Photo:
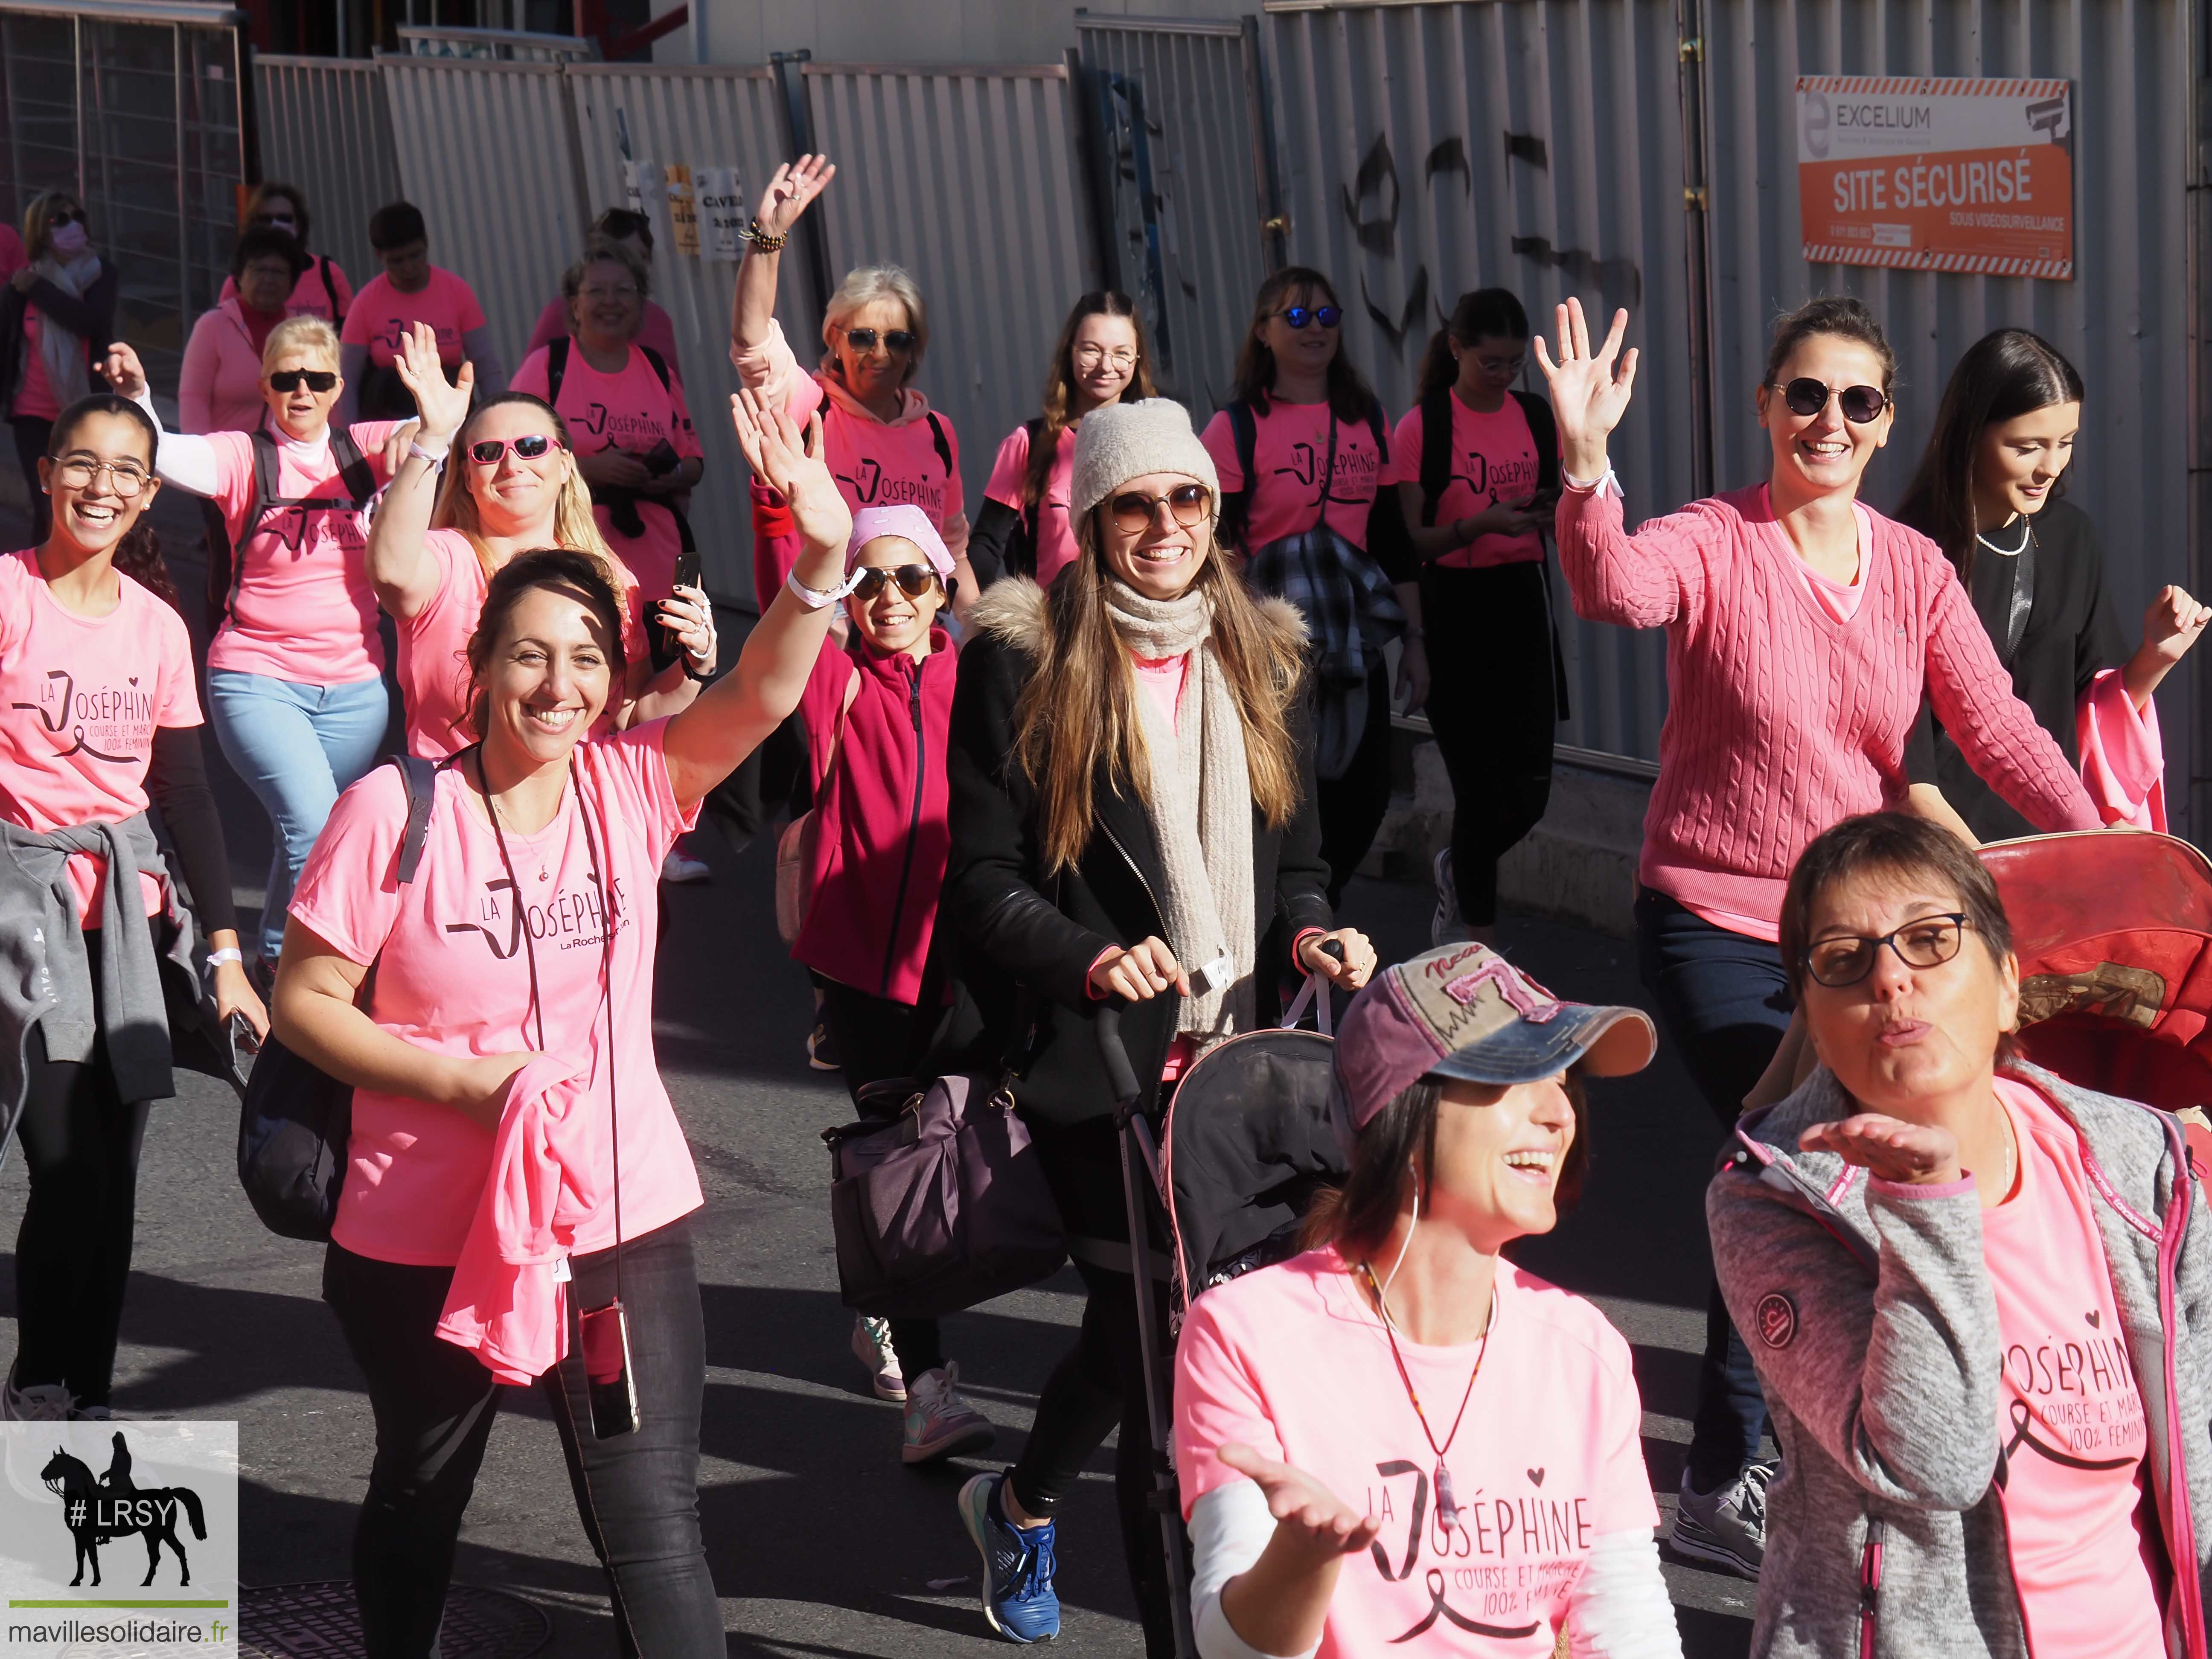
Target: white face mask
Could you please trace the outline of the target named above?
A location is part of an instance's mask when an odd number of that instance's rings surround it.
[[[53,230],[49,239],[53,249],[65,255],[74,255],[83,251],[88,243],[88,234],[82,222],[73,221]]]

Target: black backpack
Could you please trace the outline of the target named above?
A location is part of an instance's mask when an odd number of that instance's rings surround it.
[[[1255,488],[1257,416],[1251,404],[1239,398],[1226,406],[1240,471],[1246,483],[1240,490],[1224,493],[1219,516],[1218,536],[1223,543],[1249,553],[1254,550],[1245,545],[1251,495]],[[1382,463],[1387,465],[1389,455],[1389,435],[1380,401],[1372,401],[1367,412],[1367,424],[1374,437]],[[1334,483],[1332,478],[1322,481],[1324,500]],[[1378,483],[1378,496],[1383,489]],[[1333,456],[1328,464],[1333,469]]]
[[[1442,495],[1449,487],[1451,475],[1451,389],[1449,384],[1422,398],[1423,441],[1419,479],[1423,501],[1421,526],[1432,528]],[[1540,396],[1514,389],[1510,394],[1519,404],[1529,426],[1538,457],[1537,491],[1540,494],[1557,489],[1559,477],[1555,418],[1548,402]]]
[[[331,307],[333,328],[343,329],[345,315],[344,308],[340,302],[336,284],[332,276],[332,263],[327,256],[315,256],[313,263],[320,278]]]
[[[264,1225],[281,1237],[313,1242],[329,1240],[344,1180],[354,1090],[285,1047],[273,1033],[265,1039],[247,1080],[241,1109],[237,1148],[238,1173],[246,1196]],[[398,767],[406,787],[407,817],[396,874],[402,886],[412,882],[419,866],[434,794],[435,766],[410,754],[388,757],[385,763]]]
[[[361,512],[370,505],[378,491],[373,466],[344,426],[334,424],[328,429],[332,453],[345,493],[339,495],[289,498],[280,495],[279,453],[276,441],[263,426],[248,434],[252,447],[253,492],[241,529],[236,537],[213,535],[213,520],[210,516],[206,597],[208,625],[212,634],[230,617],[241,574],[243,548],[260,530],[264,518],[272,510],[299,508],[304,513],[320,511]]]

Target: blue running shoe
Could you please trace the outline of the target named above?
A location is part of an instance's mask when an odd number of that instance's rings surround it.
[[[1060,1606],[1054,1587],[1055,1527],[1050,1522],[1031,1528],[1018,1528],[1005,1520],[994,1498],[1006,1477],[1002,1473],[973,1476],[959,1492],[958,1504],[963,1522],[984,1562],[982,1606],[992,1628],[1014,1643],[1024,1644],[1054,1640],[1060,1631]]]

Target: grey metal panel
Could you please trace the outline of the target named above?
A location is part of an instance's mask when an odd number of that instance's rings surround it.
[[[380,267],[368,239],[368,219],[377,209],[403,195],[385,83],[380,68],[371,60],[257,53],[254,59],[262,177],[291,183],[306,193],[313,219],[312,249],[337,261],[356,288],[377,273]]]
[[[784,156],[783,116],[774,77],[766,69],[653,69],[626,65],[573,65],[566,72],[578,126],[586,200],[594,211],[625,200],[622,164],[626,157],[700,167],[736,167],[743,196],[750,203]],[[678,338],[681,374],[705,456],[702,483],[692,496],[691,519],[709,592],[752,605],[754,589],[747,468],[731,426],[726,400],[737,380],[726,358],[736,263],[678,253],[663,198],[651,206],[656,222],[652,296],[670,313]],[[805,305],[799,260],[784,261],[779,311],[790,319]]]
[[[1140,86],[1159,281],[1149,280],[1153,264],[1130,140],[1127,97],[1109,86],[1102,94],[1115,118],[1105,128],[1115,144],[1114,222],[1121,284],[1142,299],[1152,329],[1155,373],[1163,390],[1188,404],[1201,421],[1226,400],[1234,358],[1248,323],[1252,298],[1267,271],[1261,231],[1261,190],[1255,175],[1245,35],[1239,23],[1107,16],[1085,13],[1079,28],[1085,67]]]
[[[560,65],[439,59],[388,55],[378,58],[389,99],[395,147],[405,195],[424,213],[433,262],[457,272],[474,286],[509,373],[517,367],[537,318],[580,244],[586,222],[574,126]]]
[[[1292,260],[1327,272],[1346,305],[1344,346],[1395,412],[1412,402],[1422,351],[1460,292],[1502,284],[1521,296],[1537,332],[1553,334],[1552,307],[1574,293],[1599,313],[1626,305],[1643,359],[1633,404],[1612,449],[1633,518],[1670,510],[1691,495],[1692,466],[1676,32],[1672,5],[1648,0],[1493,0],[1470,3],[1273,12],[1266,21]],[[1571,672],[1572,717],[1560,740],[1585,748],[1651,758],[1666,703],[1662,638],[1573,620],[1563,585],[1554,593]],[[1527,384],[1540,392],[1543,379],[1531,360]]]
[[[582,37],[499,28],[450,27],[401,24],[397,30],[404,52],[422,57],[550,63],[592,62],[600,56],[597,41]]]
[[[1899,359],[1899,418],[1887,453],[1869,472],[1869,501],[1887,507],[1909,483],[1952,365],[1972,341],[1997,326],[2026,325],[2047,337],[2081,369],[2089,388],[2069,492],[2099,523],[2111,593],[2131,642],[2145,605],[2164,583],[2191,580],[2189,495],[2192,292],[2208,273],[2192,270],[2187,238],[2196,47],[2183,0],[2021,0],[1905,9],[1875,0],[1705,0],[1712,130],[1719,468],[1724,486],[1766,476],[1770,452],[1751,409],[1775,314],[1819,292],[1856,293],[1880,315]],[[1793,94],[1799,74],[2063,76],[2074,82],[2075,280],[2063,283],[1806,264],[1801,258]],[[2189,796],[2183,773],[2198,743],[2206,672],[2198,653],[2160,695],[2170,803],[2178,823]],[[2199,811],[2190,828],[2201,839],[2208,825]]]
[[[817,146],[840,165],[839,177],[814,210],[824,214],[834,278],[854,265],[903,264],[921,283],[930,313],[931,349],[916,383],[957,427],[967,511],[974,518],[1000,440],[1037,410],[1048,358],[1073,300],[1096,283],[1084,256],[1070,92],[1065,66],[935,70],[809,64],[805,71]],[[783,325],[804,362],[818,352],[819,319],[785,309]]]

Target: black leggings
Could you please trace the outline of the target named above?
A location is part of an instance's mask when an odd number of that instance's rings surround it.
[[[720,1610],[702,1541],[697,1504],[699,1441],[705,1370],[702,1314],[688,1218],[628,1241],[621,1275],[639,1407],[637,1431],[603,1441],[593,1436],[574,1310],[611,1300],[615,1277],[612,1249],[573,1258],[568,1358],[537,1381],[560,1432],[580,1518],[607,1576],[620,1652],[662,1659],[721,1659],[726,1650]],[[428,1659],[435,1652],[457,1538],[498,1407],[501,1387],[474,1355],[434,1335],[454,1270],[374,1261],[331,1244],[326,1255],[323,1291],[365,1376],[376,1424],[377,1449],[354,1540],[353,1576],[368,1659]]]
[[[26,483],[32,529],[31,546],[41,545],[51,531],[51,502],[41,489],[37,462],[46,454],[51,440],[52,422],[43,417],[12,416],[9,419],[19,462]]]
[[[1455,795],[1451,859],[1462,920],[1474,927],[1496,922],[1498,861],[1539,823],[1548,804],[1557,717],[1552,624],[1542,564],[1531,561],[1471,570],[1424,565],[1419,580],[1431,669],[1428,717]]]
[[[1331,870],[1328,894],[1332,908],[1339,908],[1346,885],[1370,848],[1389,805],[1390,789],[1391,709],[1389,678],[1379,658],[1368,678],[1366,719],[1362,736],[1345,773],[1339,778],[1316,780],[1316,805],[1321,835],[1321,854]]]
[[[18,1234],[16,1260],[19,1346],[14,1379],[17,1387],[60,1383],[83,1405],[107,1406],[133,1246],[136,1182],[150,1103],[123,1103],[106,1054],[105,1034],[96,1036],[93,1056],[82,1063],[47,1059],[44,1030],[34,1026],[27,1037],[26,1100],[17,1132],[25,1153],[30,1190]],[[95,1007],[101,987],[100,934],[95,929],[84,935]]]

